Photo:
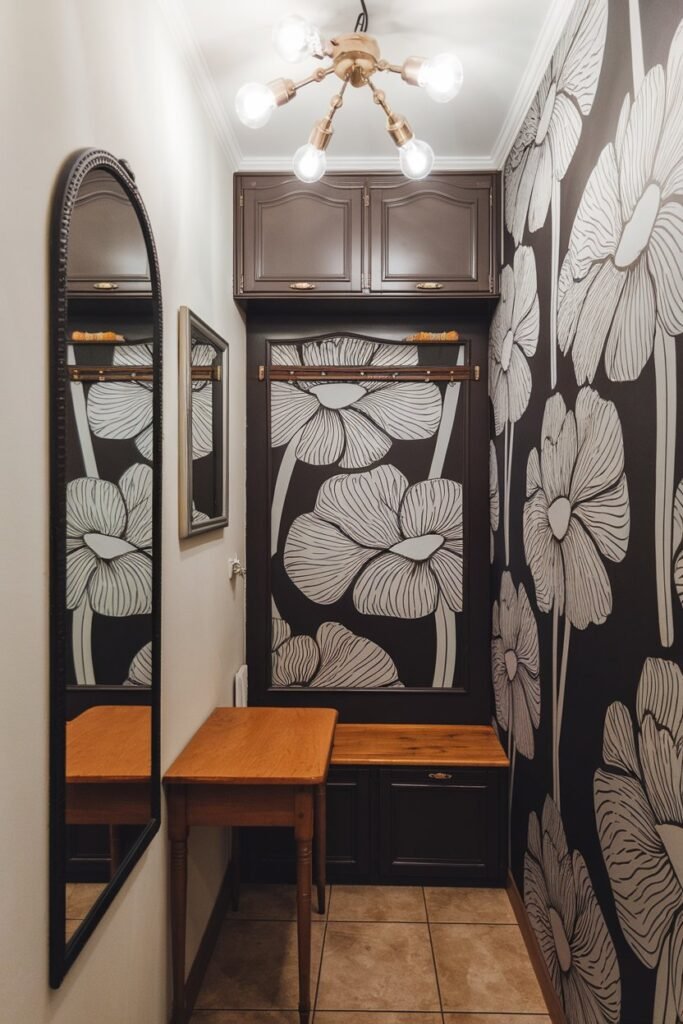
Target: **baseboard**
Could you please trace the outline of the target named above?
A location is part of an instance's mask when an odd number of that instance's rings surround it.
[[[231,863],[227,868],[219,889],[215,903],[210,915],[186,981],[185,992],[186,1021],[190,1019],[216,943],[222,923],[230,906],[232,893],[232,876]]]
[[[568,1024],[562,1004],[553,984],[549,973],[535,933],[528,917],[522,896],[511,873],[508,873],[507,892],[533,967],[548,1009],[549,1015],[553,1024]]]

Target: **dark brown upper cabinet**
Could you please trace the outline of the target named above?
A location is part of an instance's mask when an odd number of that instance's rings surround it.
[[[433,175],[424,181],[409,181],[399,174],[330,174],[314,186],[301,183],[294,177],[266,173],[236,176],[236,297],[319,296],[328,294],[354,296],[485,296],[497,294],[497,199],[498,175],[453,172]]]
[[[391,176],[369,179],[370,247],[370,286],[372,292],[423,292],[437,294],[491,294],[494,289],[492,230],[493,212],[493,182],[491,176],[434,175],[423,181],[408,181]]]
[[[239,199],[241,218],[238,293],[271,293],[297,295],[313,292],[334,293],[360,293],[362,289],[361,263],[364,180],[356,177],[329,178],[312,186],[303,184],[293,176],[242,176],[240,183]]]

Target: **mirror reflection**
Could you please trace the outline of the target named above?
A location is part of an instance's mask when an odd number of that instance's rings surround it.
[[[74,938],[152,819],[152,706],[155,566],[153,557],[155,470],[154,460],[155,318],[148,252],[138,213],[120,182],[107,168],[97,167],[85,175],[74,203],[68,238],[66,354],[67,368],[65,510],[65,598],[66,764],[64,822],[65,941]]]

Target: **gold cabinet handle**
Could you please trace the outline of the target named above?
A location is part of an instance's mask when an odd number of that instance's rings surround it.
[[[93,284],[93,288],[100,290],[108,290],[117,290],[119,286],[115,283],[106,281],[98,282]]]
[[[424,290],[439,290],[443,288],[443,284],[438,282],[428,281],[424,281],[426,282],[421,282],[416,285],[417,289]]]
[[[434,773],[429,773],[428,778],[440,781],[445,780],[449,780],[452,778],[452,774],[443,772],[432,772]]]
[[[316,288],[316,284],[311,282],[301,281],[303,282],[294,282],[289,285],[290,289],[295,290],[304,291],[313,290]]]

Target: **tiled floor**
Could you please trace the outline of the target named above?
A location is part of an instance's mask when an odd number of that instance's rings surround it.
[[[550,1019],[505,890],[337,885],[330,888],[325,918],[314,914],[312,949],[312,994],[316,1006],[313,1024],[550,1024]],[[284,886],[244,886],[238,913],[228,913],[197,1001],[191,1024],[298,1024],[298,1001],[295,888]]]
[[[102,891],[106,888],[106,884],[92,883],[66,883],[66,908],[65,935],[67,943],[78,929]]]

